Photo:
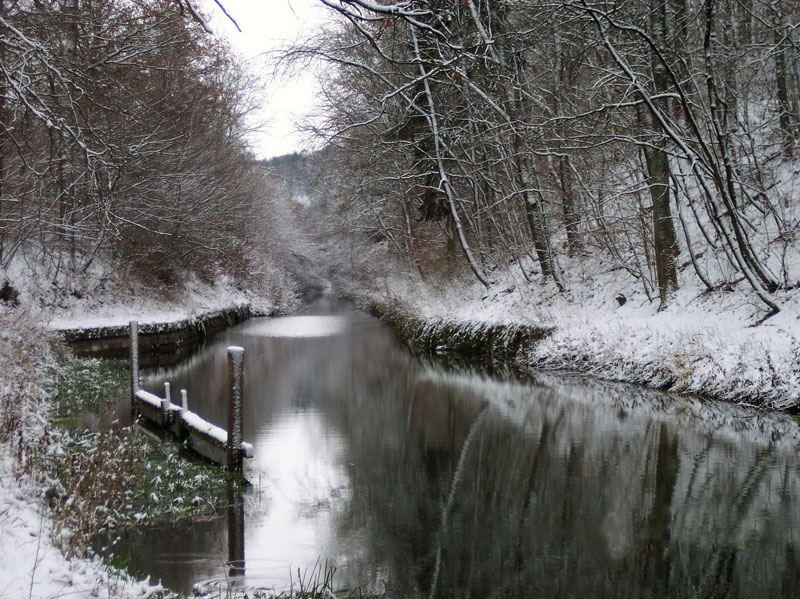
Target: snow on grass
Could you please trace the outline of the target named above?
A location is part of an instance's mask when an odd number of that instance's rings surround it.
[[[141,324],[172,323],[224,308],[248,305],[253,312],[264,314],[289,311],[300,306],[296,286],[280,268],[265,274],[252,273],[251,287],[224,274],[218,274],[213,282],[201,280],[194,273],[184,273],[181,279],[167,284],[154,280],[145,280],[111,267],[98,257],[86,271],[53,271],[51,266],[36,263],[18,256],[7,265],[0,268],[0,285],[8,281],[18,295],[19,306],[37,317],[52,330],[77,329],[125,325],[131,320],[139,320]]]
[[[148,597],[161,592],[161,588],[111,572],[97,559],[66,559],[51,536],[55,526],[45,502],[45,483],[38,472],[27,470],[23,465],[34,451],[55,451],[59,448],[50,445],[46,431],[49,404],[44,384],[52,374],[55,358],[48,333],[29,315],[0,307],[0,440],[0,560],[0,597],[14,598],[18,597],[45,598],[105,596],[126,597]]]
[[[9,598],[26,597],[46,599],[68,597],[103,597],[140,598],[158,596],[164,589],[158,585],[152,585],[147,581],[139,581],[109,570],[99,559],[66,559],[51,537],[53,523],[46,508],[37,483],[27,478],[16,480],[13,461],[5,451],[0,460],[4,472],[0,477],[0,597]]]
[[[128,325],[130,320],[138,320],[140,324],[171,323],[212,311],[233,306],[254,305],[258,311],[266,313],[274,311],[278,307],[226,281],[213,285],[204,285],[191,279],[178,294],[137,293],[133,292],[127,295],[110,294],[87,298],[68,298],[46,310],[48,327],[55,330]]]
[[[538,276],[531,282],[525,280],[516,266],[496,275],[489,290],[478,284],[434,285],[405,276],[393,275],[382,281],[381,291],[370,293],[374,299],[399,306],[430,321],[439,320],[474,327],[479,323],[528,324],[554,328],[553,332],[522,359],[524,367],[540,369],[566,369],[609,380],[641,384],[683,394],[694,394],[784,409],[800,405],[800,296],[789,293],[776,298],[782,311],[762,323],[763,308],[742,282],[728,291],[704,292],[689,268],[681,273],[681,287],[667,308],[660,311],[657,302],[650,302],[636,281],[599,261],[586,260],[569,263],[561,292],[552,282],[542,283]]]

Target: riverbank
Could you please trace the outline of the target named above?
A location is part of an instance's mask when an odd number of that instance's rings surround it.
[[[227,286],[188,288],[186,295],[179,300],[174,297],[160,298],[149,296],[128,298],[127,300],[95,301],[89,304],[79,302],[48,313],[46,323],[47,328],[66,341],[75,354],[125,358],[128,354],[131,320],[137,320],[140,337],[139,346],[146,361],[149,354],[157,354],[160,365],[177,362],[193,347],[215,333],[255,316],[272,316],[292,311],[300,305],[299,299],[293,298],[278,305],[244,290]]]
[[[59,530],[47,503],[48,480],[41,470],[32,466],[37,455],[56,455],[64,450],[50,433],[51,391],[49,384],[54,376],[60,348],[52,333],[47,330],[28,313],[0,308],[0,399],[0,582],[0,597],[57,598],[66,596],[87,597],[111,596],[124,598],[160,596],[163,589],[146,581],[139,581],[107,567],[99,558],[66,558],[63,538],[55,533]]]
[[[40,457],[63,455],[66,450],[63,438],[53,433],[54,403],[53,381],[67,351],[66,343],[113,345],[127,342],[127,323],[134,318],[142,324],[143,346],[152,341],[158,351],[169,351],[250,316],[290,311],[296,307],[296,300],[287,295],[287,300],[278,305],[231,286],[197,287],[186,289],[181,297],[155,297],[151,295],[75,298],[58,306],[27,301],[19,307],[0,302],[0,426],[0,564],[0,598],[24,597],[47,599],[68,596],[112,596],[122,598],[171,596],[160,585],[138,580],[110,567],[97,557],[67,557],[64,553],[76,531],[67,529],[51,509],[54,480],[36,466]]]
[[[255,316],[269,316],[275,313],[264,313],[254,308],[248,303],[238,303],[225,307],[197,311],[193,310],[187,314],[175,313],[171,320],[154,320],[153,315],[143,314],[144,320],[138,325],[140,350],[146,353],[171,354],[173,361],[177,361],[193,347],[215,333]],[[105,357],[127,357],[130,343],[130,320],[137,320],[141,317],[132,313],[127,324],[57,328],[54,332],[66,341],[72,351],[79,355],[101,355]]]
[[[792,412],[800,407],[800,307],[795,296],[781,298],[781,311],[768,319],[745,290],[731,290],[708,293],[686,284],[662,311],[631,284],[621,288],[617,278],[613,285],[594,278],[595,286],[576,284],[561,292],[553,284],[527,283],[506,279],[486,289],[479,285],[463,284],[451,287],[436,287],[417,280],[395,276],[383,281],[380,290],[350,292],[355,303],[391,324],[410,345],[444,353],[474,352],[490,343],[483,357],[493,356],[523,374],[544,371],[572,372],[608,381],[630,383],[674,393]]]

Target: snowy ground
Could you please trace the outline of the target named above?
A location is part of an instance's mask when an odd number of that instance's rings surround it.
[[[160,594],[160,587],[132,580],[108,570],[99,560],[69,559],[63,555],[51,533],[53,525],[45,500],[46,482],[25,458],[33,452],[57,450],[45,438],[48,404],[45,386],[56,358],[47,333],[40,325],[39,317],[0,306],[0,452],[0,599],[44,599],[68,597],[149,597]]]
[[[800,298],[789,294],[775,298],[781,309],[778,314],[760,323],[766,312],[755,297],[741,283],[732,290],[704,294],[691,272],[682,273],[681,288],[666,310],[659,311],[657,302],[650,303],[635,281],[627,279],[617,271],[604,271],[601,265],[584,263],[564,270],[574,274],[564,279],[565,292],[559,292],[552,283],[529,282],[513,270],[503,273],[489,289],[475,283],[430,285],[412,276],[393,275],[376,285],[372,298],[399,305],[423,317],[467,323],[526,323],[554,327],[554,333],[538,345],[524,361],[529,368],[571,370],[608,380],[637,383],[674,392],[756,404],[770,408],[785,409],[800,405]]]
[[[0,477],[0,598],[7,599],[31,598],[49,599],[94,597],[139,598],[158,596],[163,589],[159,586],[133,580],[110,571],[99,560],[67,559],[55,545],[50,533],[52,524],[42,498],[40,485],[27,477],[17,478],[13,461],[7,454],[0,458],[3,473]]]
[[[146,293],[138,294],[120,299],[112,295],[80,300],[72,298],[57,305],[41,310],[43,320],[51,330],[125,325],[131,320],[138,320],[141,324],[174,322],[199,314],[223,308],[248,304],[262,313],[269,313],[277,309],[273,304],[249,292],[223,282],[213,286],[206,286],[195,283],[189,283],[178,295],[160,297]]]

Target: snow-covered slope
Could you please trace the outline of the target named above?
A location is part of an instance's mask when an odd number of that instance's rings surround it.
[[[577,262],[564,269],[564,291],[559,291],[552,282],[526,281],[513,269],[497,274],[489,290],[476,283],[453,282],[448,285],[434,285],[409,275],[390,275],[367,294],[374,300],[401,306],[422,317],[465,323],[530,324],[554,329],[552,334],[537,344],[524,361],[528,368],[572,370],[608,380],[638,383],[679,393],[694,394],[785,409],[800,405],[800,297],[788,291],[778,299],[780,312],[764,320],[764,308],[743,284],[728,291],[704,292],[691,272],[683,272],[680,289],[665,309],[659,310],[658,302],[650,302],[635,281],[597,263]]]

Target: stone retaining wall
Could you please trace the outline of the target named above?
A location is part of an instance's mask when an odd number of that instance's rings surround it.
[[[515,364],[520,354],[551,333],[552,329],[530,325],[500,324],[449,321],[442,319],[426,320],[394,308],[388,308],[382,304],[371,304],[368,308],[369,312],[391,326],[402,340],[415,352],[431,355],[440,355],[457,359],[450,360],[468,365],[488,367],[499,364],[511,366]]]
[[[190,316],[181,320],[165,323],[139,323],[139,348],[142,353],[175,354],[203,342],[208,336],[241,322],[255,315],[248,304],[244,304],[210,311]],[[129,334],[129,324],[112,326],[64,329],[57,331],[78,355],[93,354],[108,357],[127,357],[130,343]]]

